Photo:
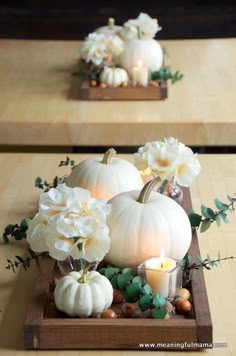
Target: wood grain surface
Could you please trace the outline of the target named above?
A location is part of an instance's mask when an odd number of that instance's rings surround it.
[[[0,231],[9,223],[19,222],[23,217],[31,217],[36,213],[40,190],[34,187],[34,179],[39,175],[49,181],[57,174],[61,176],[68,173],[68,167],[58,168],[58,164],[64,157],[60,154],[0,154],[0,167],[1,171],[0,190]],[[7,257],[13,259],[15,255],[23,255],[27,252],[25,243],[13,243],[6,245],[0,242],[0,355],[21,356],[33,356],[42,354],[46,356],[61,356],[65,355],[65,351],[24,351],[23,344],[23,326],[28,306],[32,296],[32,290],[39,271],[33,264],[30,270],[26,272],[20,268],[15,274],[5,269]],[[213,342],[218,343],[227,343],[229,347],[215,347],[211,350],[205,350],[204,355],[234,356],[236,352],[236,344],[235,337],[236,321],[234,307],[236,296],[236,262],[231,260],[222,262],[222,267],[204,272],[213,326]],[[197,212],[200,208],[200,203],[213,207],[213,201],[215,197],[225,201],[226,195],[235,193],[236,161],[236,155],[199,155],[202,168],[202,172],[191,187],[192,205]],[[212,226],[208,232],[199,235],[199,240],[201,255],[205,257],[207,253],[216,258],[219,250],[222,257],[235,255],[236,247],[235,235],[236,231],[236,219],[235,212],[229,215],[230,223],[219,228]],[[66,352],[69,356],[84,356],[88,355],[99,356],[109,355],[124,356],[134,356],[138,351],[89,351],[75,350]],[[178,353],[182,355],[196,355],[196,352],[180,351],[170,352],[167,350],[159,352],[153,351],[153,355],[170,356]],[[77,162],[88,155],[70,155]],[[141,353],[145,355],[151,350],[146,349]],[[132,160],[132,156],[124,156]]]
[[[111,101],[107,102],[99,101],[79,101],[79,79],[70,74],[77,70],[78,66],[80,42],[76,41],[16,40],[0,40],[0,145],[21,145],[102,146],[107,145],[128,146],[142,145],[146,142],[170,136],[178,137],[184,144],[200,146],[214,145],[221,146],[235,146],[236,128],[236,106],[235,102],[236,80],[236,38],[228,39],[194,40],[171,40],[161,41],[161,45],[167,48],[170,55],[168,62],[173,70],[178,70],[185,75],[182,81],[168,87],[168,99],[161,101]]]

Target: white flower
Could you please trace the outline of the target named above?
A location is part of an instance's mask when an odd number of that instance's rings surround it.
[[[42,252],[47,251],[47,245],[45,240],[46,240],[48,224],[48,217],[41,211],[36,214],[32,220],[27,220],[28,226],[27,234],[26,238],[32,250],[36,252]]]
[[[139,148],[137,153],[134,154],[135,164],[138,169],[142,170],[142,174],[143,176],[155,174],[163,180],[174,181],[183,186],[189,186],[193,180],[201,171],[201,167],[199,162],[191,149],[172,137],[171,137],[163,141],[157,141],[146,143],[145,146]]]
[[[124,43],[121,39],[121,38],[115,35],[113,36],[111,36],[107,37],[106,42],[106,49],[107,53],[112,55],[113,56],[117,56],[122,52],[124,47]]]
[[[108,37],[103,34],[99,34],[94,32],[89,34],[82,44],[80,51],[82,60],[83,59],[88,63],[92,63],[96,65],[99,65],[109,58],[119,55],[123,50],[123,41],[119,37],[115,35],[113,36],[111,35]]]
[[[138,38],[138,24],[136,20],[128,20],[128,21],[124,23],[123,27],[119,34],[120,34],[121,38],[126,41],[127,40],[131,39]]]
[[[144,38],[154,38],[156,34],[156,33],[162,29],[163,28],[159,27],[157,19],[153,19],[148,15],[144,13],[140,13],[137,19],[138,21],[138,25],[141,33],[141,37]]]
[[[29,223],[29,228],[27,231],[27,239],[32,249],[37,252],[48,252],[54,259],[63,260],[68,256],[76,258],[83,258],[90,262],[93,257],[95,261],[102,259],[109,249],[110,244],[109,231],[106,222],[106,217],[110,210],[110,205],[106,204],[106,201],[102,199],[95,199],[91,197],[91,193],[87,190],[79,187],[73,188],[68,188],[64,183],[55,188],[51,188],[48,192],[41,195],[39,203],[39,211]]]
[[[100,65],[103,61],[107,54],[106,39],[105,35],[96,33],[94,32],[95,33],[90,33],[87,38],[83,42],[80,49],[81,57],[83,59],[88,63],[91,62],[96,65]]]
[[[176,170],[175,174],[174,179],[178,184],[182,186],[189,187],[193,181],[196,176],[201,172],[201,167],[196,154],[193,153],[191,149],[188,148],[182,152],[179,156],[176,163]]]
[[[158,23],[157,19],[152,19],[149,15],[144,13],[140,13],[138,17],[135,19],[128,20],[128,21],[124,23],[123,28],[120,32],[121,37],[125,40],[136,38],[154,38],[156,34],[156,33],[162,29],[158,24]]]

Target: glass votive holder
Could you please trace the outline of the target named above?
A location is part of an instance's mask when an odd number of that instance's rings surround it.
[[[152,295],[159,293],[168,300],[173,300],[177,290],[182,287],[182,270],[181,261],[169,258],[165,258],[163,262],[160,263],[160,257],[153,256],[142,262],[138,267],[138,275],[143,279],[144,283],[149,284],[152,289]]]

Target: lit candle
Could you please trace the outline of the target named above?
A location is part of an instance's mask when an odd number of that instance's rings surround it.
[[[145,262],[146,278],[147,283],[151,286],[154,295],[159,292],[163,297],[167,298],[169,295],[169,293],[172,294],[175,292],[176,281],[176,273],[174,270],[171,274],[170,272],[175,269],[176,265],[176,261],[170,258],[164,257],[164,252],[162,248],[160,257],[153,257]]]
[[[147,86],[148,82],[148,68],[144,67],[141,60],[138,60],[137,65],[137,66],[132,68],[132,80],[136,82],[138,82],[136,83],[143,86]]]

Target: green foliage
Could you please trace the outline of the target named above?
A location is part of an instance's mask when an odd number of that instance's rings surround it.
[[[225,222],[223,223],[228,223],[229,221],[227,216],[227,212],[232,212],[235,210],[235,206],[236,198],[231,196],[227,195],[227,199],[228,199],[230,203],[228,204],[223,202],[216,198],[214,201],[215,207],[219,210],[215,210],[215,211],[211,208],[204,206],[206,205],[201,205],[201,215],[197,213],[192,209],[191,208],[188,212],[188,216],[192,227],[199,228],[201,233],[207,231],[210,227],[212,223],[216,222],[216,223],[218,227],[221,225],[221,221]]]
[[[110,281],[114,289],[120,289],[124,291],[124,297],[126,302],[131,303],[137,302],[139,307],[142,312],[151,309],[154,311],[153,316],[155,318],[164,318],[166,314],[166,310],[164,314],[166,302],[165,298],[161,294],[152,295],[152,289],[149,284],[145,283],[141,276],[133,274],[133,270],[127,267],[122,269],[112,266],[108,266],[100,269],[99,273],[107,277]]]
[[[28,228],[27,220],[25,219],[24,219],[19,223],[21,224],[8,224],[4,230],[3,235],[2,234],[4,243],[9,243],[10,241],[10,237],[18,241],[26,238],[26,232]]]
[[[41,254],[37,254],[33,251],[29,247],[27,256],[24,258],[23,258],[20,256],[15,256],[16,259],[13,261],[9,259],[7,259],[7,265],[5,268],[9,270],[11,270],[15,273],[19,265],[22,265],[25,270],[28,270],[31,264],[32,259],[33,260],[35,261],[38,266],[39,264],[40,257],[46,254],[46,252],[40,253]]]
[[[179,71],[174,72],[176,73],[172,73],[170,66],[162,66],[159,71],[156,71],[152,73],[152,80],[156,80],[157,79],[167,81],[167,80],[171,80],[171,83],[174,84],[178,81],[182,80],[183,76]]]
[[[67,155],[66,160],[62,161],[64,160],[60,161],[59,166],[60,167],[64,166],[68,166],[68,164],[71,168],[72,170],[75,165],[75,161],[70,159]]]
[[[215,259],[211,258],[209,254],[207,254],[206,258],[202,258],[198,253],[195,257],[196,262],[194,259],[191,255],[187,255],[182,261],[182,265],[183,275],[184,280],[187,281],[192,278],[192,274],[191,272],[195,270],[200,271],[204,270],[202,269],[210,270],[214,267],[218,267],[220,266],[220,262],[223,261],[232,259],[236,259],[236,257],[234,256],[227,257],[221,258],[220,256],[220,252],[218,252],[218,257]]]

